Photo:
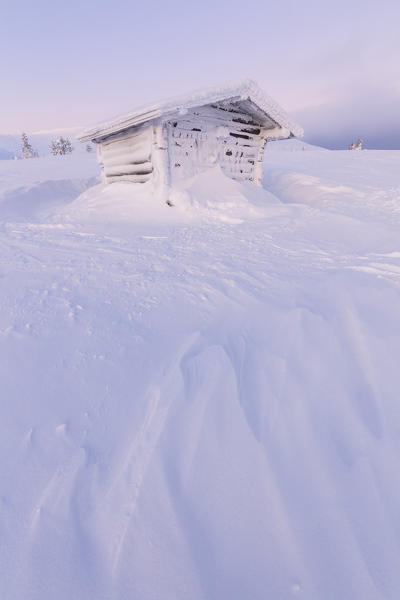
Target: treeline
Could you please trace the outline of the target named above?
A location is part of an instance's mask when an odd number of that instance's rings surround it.
[[[61,136],[60,137],[51,141],[49,148],[52,155],[55,156],[65,155],[73,152],[74,148],[69,138]],[[23,131],[21,138],[21,155],[13,157],[16,159],[23,158],[21,159],[35,158],[40,156],[38,150],[34,149],[28,138],[27,134]],[[92,144],[86,144],[86,152],[92,152],[93,148]]]

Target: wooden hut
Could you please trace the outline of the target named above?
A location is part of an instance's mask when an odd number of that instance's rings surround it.
[[[302,135],[302,129],[290,122],[284,111],[252,81],[247,81],[239,85],[201,91],[194,94],[143,108],[85,130],[78,138],[82,142],[92,141],[96,144],[98,157],[103,170],[103,178],[106,183],[121,181],[144,183],[151,180],[170,186],[180,179],[192,176],[218,163],[226,175],[236,180],[247,181],[257,184],[261,183],[263,154],[266,142]]]

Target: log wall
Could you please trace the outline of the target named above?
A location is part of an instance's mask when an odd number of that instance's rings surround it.
[[[274,128],[276,124],[264,115],[251,112],[244,102],[235,106],[231,105],[210,105],[190,110],[184,115],[168,120],[168,138],[171,176],[172,180],[194,175],[198,170],[202,170],[218,162],[226,175],[237,180],[251,181],[257,184],[261,181],[263,152],[268,130]]]
[[[227,102],[194,108],[174,114],[111,136],[99,142],[97,146],[99,160],[103,167],[103,180],[107,183],[122,181],[145,183],[153,178],[165,187],[180,179],[192,176],[218,163],[226,175],[236,180],[249,181],[257,184],[261,181],[264,146],[267,139],[281,136],[283,130],[274,122],[247,100],[242,100],[234,103]]]
[[[104,178],[106,183],[110,183],[116,181],[127,181],[143,183],[151,179],[153,171],[152,153],[153,131],[153,127],[150,125],[144,128],[129,132],[124,135],[113,136],[103,141],[99,144],[99,158],[103,168]]]

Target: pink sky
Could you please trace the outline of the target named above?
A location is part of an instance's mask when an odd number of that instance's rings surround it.
[[[1,85],[0,133],[8,133],[87,125],[143,103],[229,80],[234,81],[249,77],[254,79],[304,126],[308,135],[320,134],[333,140],[340,130],[344,136],[381,136],[382,143],[396,142],[400,148],[400,40],[400,3],[396,1],[344,0],[283,0],[279,2],[226,0],[222,2],[207,0],[198,3],[178,1],[145,3],[125,0],[86,2],[50,0],[27,1],[3,0],[0,19]]]

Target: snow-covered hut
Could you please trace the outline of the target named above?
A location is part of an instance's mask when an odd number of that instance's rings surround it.
[[[141,183],[154,179],[168,186],[184,177],[189,177],[218,163],[226,175],[237,180],[244,180],[259,184],[262,177],[262,165],[265,142],[302,135],[302,129],[290,121],[284,110],[252,81],[248,80],[238,85],[205,90],[183,97],[144,107],[86,130],[77,138],[83,142],[91,141],[96,144],[99,161],[103,169],[103,178],[106,183],[125,181]]]

